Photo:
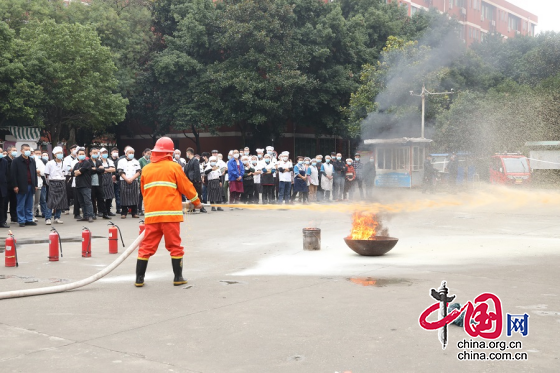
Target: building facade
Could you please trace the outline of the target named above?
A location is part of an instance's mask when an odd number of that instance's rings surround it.
[[[385,0],[389,3],[397,1],[402,7],[407,7],[409,16],[413,15],[420,10],[427,10],[431,8],[435,8],[442,13],[446,13],[455,18],[463,26],[460,31],[461,37],[467,45],[483,41],[486,34],[499,33],[505,38],[512,38],[518,35],[527,35],[534,36],[538,22],[538,17],[531,13],[504,0]]]

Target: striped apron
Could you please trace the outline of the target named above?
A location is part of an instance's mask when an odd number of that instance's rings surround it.
[[[120,194],[121,206],[134,206],[138,204],[139,196],[139,186],[138,179],[136,179],[130,184],[123,180],[120,180]]]
[[[50,180],[49,183],[48,195],[47,204],[47,208],[54,210],[68,210],[68,201],[67,197],[66,184],[65,180]]]

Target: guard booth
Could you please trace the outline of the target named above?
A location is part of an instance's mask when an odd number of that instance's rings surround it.
[[[374,155],[376,164],[376,172],[375,187],[402,188],[410,188],[422,185],[424,174],[424,164],[425,156],[428,152],[432,140],[423,138],[404,138],[384,139],[370,139],[364,140],[364,144],[370,147]]]

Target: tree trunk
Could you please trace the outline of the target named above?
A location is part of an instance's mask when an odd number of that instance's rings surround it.
[[[194,138],[195,137],[196,151],[199,155],[200,153],[200,135],[196,128],[194,124],[192,124],[191,127]]]
[[[69,137],[66,145],[68,150],[69,150],[70,146],[71,146],[76,143],[76,131],[74,127],[71,127],[69,133]]]

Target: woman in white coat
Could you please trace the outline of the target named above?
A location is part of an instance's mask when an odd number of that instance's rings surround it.
[[[321,173],[321,186],[324,192],[324,201],[330,201],[330,198],[333,187],[333,183],[334,165],[333,167],[331,156],[327,155],[325,158],[325,162],[321,165],[320,175]]]

